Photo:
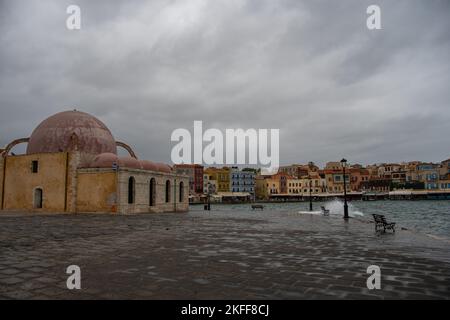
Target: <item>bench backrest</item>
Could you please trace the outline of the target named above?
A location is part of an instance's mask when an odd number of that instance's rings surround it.
[[[384,215],[374,214],[373,215],[375,222],[380,223],[386,223],[386,220]]]
[[[374,219],[376,223],[388,224],[388,223],[384,215],[374,214],[373,215]]]

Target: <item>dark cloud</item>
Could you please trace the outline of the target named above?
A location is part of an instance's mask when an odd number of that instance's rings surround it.
[[[450,6],[449,1],[377,1],[382,11],[382,30],[369,31],[365,25],[367,7],[373,1],[279,1],[257,0],[210,1],[204,0],[174,1],[45,1],[1,0],[0,8],[0,145],[18,137],[28,136],[36,125],[46,117],[61,110],[76,108],[97,116],[108,125],[116,138],[132,144],[140,156],[157,161],[170,161],[170,133],[180,127],[191,129],[194,120],[203,120],[205,128],[280,128],[280,163],[315,161],[321,164],[344,156],[353,162],[365,163],[410,160],[439,161],[449,157],[448,123],[450,119],[449,106]],[[65,27],[66,6],[77,3],[82,9],[82,30],[69,32]]]

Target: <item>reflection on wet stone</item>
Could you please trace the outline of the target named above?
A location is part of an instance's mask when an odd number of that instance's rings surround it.
[[[192,211],[186,214],[154,214],[127,216],[95,215],[68,215],[28,216],[20,214],[2,214],[0,228],[0,297],[7,299],[110,299],[129,298],[152,299],[262,299],[266,298],[281,299],[343,299],[450,298],[450,255],[447,242],[400,229],[395,235],[376,236],[373,231],[373,225],[360,219],[353,219],[345,225],[340,217],[328,217],[299,215],[269,210],[256,214],[219,210],[205,214],[200,211]],[[65,267],[72,264],[80,265],[82,277],[82,289],[75,292],[66,289]],[[368,290],[366,268],[373,264],[381,266],[381,290]]]

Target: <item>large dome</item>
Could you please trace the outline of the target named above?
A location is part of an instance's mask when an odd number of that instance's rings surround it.
[[[39,124],[32,133],[28,143],[27,154],[42,153],[48,153],[76,150],[87,153],[92,154],[110,153],[117,154],[116,142],[108,128],[99,120],[93,116],[86,113],[74,110],[70,111],[61,112],[49,117]]]

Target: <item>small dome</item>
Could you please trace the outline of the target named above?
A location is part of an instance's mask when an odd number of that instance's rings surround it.
[[[27,154],[61,152],[75,150],[91,154],[95,154],[108,153],[117,154],[117,149],[115,140],[106,125],[92,115],[78,111],[66,111],[55,114],[44,120],[35,128],[30,137],[27,148]]]
[[[89,167],[96,168],[112,168],[113,164],[117,164],[118,160],[118,158],[116,154],[110,153],[104,153],[97,155],[89,166]]]
[[[142,169],[141,162],[138,160],[132,157],[119,157],[118,159],[119,167],[129,168]]]
[[[172,172],[172,168],[168,165],[163,163],[156,163],[157,167],[158,167],[158,171],[167,173],[171,173]]]
[[[118,167],[140,169],[152,171],[162,172],[169,173],[173,171],[170,166],[166,164],[161,163],[157,163],[146,160],[138,160],[132,157],[119,157],[115,154],[109,153],[103,153],[96,156],[90,164],[89,167],[92,168],[111,168],[115,165],[118,165]]]
[[[158,165],[156,163],[146,160],[142,160],[140,161],[142,168],[142,169],[147,170],[154,171],[158,171]]]

